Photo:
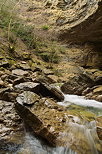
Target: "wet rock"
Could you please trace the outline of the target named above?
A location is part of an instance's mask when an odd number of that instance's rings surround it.
[[[28,74],[28,72],[20,69],[14,69],[16,70],[12,70],[12,74],[20,76],[27,76]]]
[[[102,140],[102,116],[98,117],[96,120],[97,132],[99,139]]]
[[[39,101],[40,98],[41,97],[36,94],[32,92],[28,91],[24,91],[23,93],[19,94],[17,98],[16,99],[19,104],[26,105],[32,105],[36,102]]]
[[[67,147],[69,146],[76,151],[76,145],[78,149],[82,149],[84,144],[86,146],[85,149],[87,148],[90,151],[87,139],[85,141],[85,138],[83,128],[86,132],[84,125],[83,126],[83,122],[92,121],[96,118],[94,118],[95,115],[90,112],[86,111],[87,112],[84,111],[85,109],[81,107],[77,107],[77,112],[72,109],[76,107],[74,106],[70,106],[71,110],[65,108],[59,105],[52,99],[43,98],[38,101],[34,103],[35,104],[29,107],[19,103],[18,101],[16,104],[16,109],[17,109],[19,114],[25,122],[26,125],[31,127],[35,134],[44,138],[50,143],[52,144],[50,145],[63,146]],[[82,131],[81,133],[79,132],[80,126]],[[80,142],[77,142],[79,138],[80,138]],[[76,131],[76,129],[78,134],[77,136]],[[81,117],[80,115],[81,112]]]
[[[96,99],[98,100],[96,101],[102,102],[102,95],[98,95]]]
[[[25,82],[21,83],[17,85],[14,86],[15,88],[21,90],[32,91],[38,93],[39,92],[40,84],[39,83],[29,82]]]
[[[0,142],[0,146],[1,144],[0,148],[0,152],[3,153],[17,153],[15,152],[19,150],[17,149],[20,149],[22,147],[21,143],[17,142],[19,140],[16,139],[12,140],[14,139],[8,139],[10,140],[5,139],[1,139]],[[15,141],[13,140],[16,140],[16,144]]]
[[[68,105],[67,109],[72,112],[73,112],[73,114],[78,116],[78,115],[82,117],[82,119],[79,118],[80,117],[73,118],[73,120],[74,122],[76,118],[76,122],[78,118],[78,121],[77,123],[81,123],[79,122],[83,121],[84,118],[84,121],[90,121],[88,122],[95,120],[96,116],[95,114],[90,111],[86,111],[86,109],[84,107],[80,106],[79,106],[72,104],[73,105]]]
[[[71,76],[70,76],[67,82],[66,82],[62,85],[61,90],[66,94],[76,94],[81,95],[84,90],[88,87],[91,87],[94,83],[94,81],[86,74],[76,74]]]
[[[91,92],[91,88],[87,87],[82,93],[83,97],[84,96]]]

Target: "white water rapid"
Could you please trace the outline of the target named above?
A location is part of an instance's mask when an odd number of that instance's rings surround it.
[[[64,95],[65,98],[63,102],[61,102],[57,103],[60,105],[67,106],[71,104],[75,104],[80,106],[89,107],[95,108],[102,109],[102,102],[100,102],[93,100],[85,99],[84,96],[71,95],[67,94],[68,95]]]

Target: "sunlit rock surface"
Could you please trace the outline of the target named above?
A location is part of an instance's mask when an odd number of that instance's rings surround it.
[[[52,23],[56,24],[56,30],[58,33],[59,37],[61,40],[65,39],[71,42],[91,42],[100,43],[102,40],[102,29],[101,31],[102,23],[102,0],[56,0],[58,1],[50,0],[46,0],[46,7],[47,9],[50,8],[53,14],[53,17],[49,20],[53,22]]]

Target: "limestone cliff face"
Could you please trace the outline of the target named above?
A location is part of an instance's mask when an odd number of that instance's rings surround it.
[[[54,27],[54,28],[57,33],[59,38],[63,40],[64,39],[68,41],[73,43],[88,42],[93,42],[98,43],[102,42],[102,4],[102,0],[45,0],[45,5],[47,12],[49,9],[50,15],[50,19],[49,17],[50,22]],[[51,14],[52,12],[52,16]]]

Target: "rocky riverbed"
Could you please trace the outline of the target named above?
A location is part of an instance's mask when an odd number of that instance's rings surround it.
[[[53,149],[52,153],[59,153],[59,149],[61,149],[62,154],[71,153],[78,154],[102,153],[102,75],[102,65],[101,40],[102,42],[101,33],[101,24],[102,26],[101,17],[101,1],[81,1],[77,0],[71,1],[53,1],[47,0],[39,2],[35,0],[30,2],[27,0],[18,3],[18,7],[20,14],[20,18],[28,25],[35,25],[35,33],[42,38],[48,43],[48,40],[51,41],[49,44],[56,40],[56,36],[61,39],[66,40],[65,44],[61,45],[58,41],[56,45],[62,47],[60,53],[58,52],[60,59],[59,64],[54,64],[50,59],[49,63],[43,61],[40,57],[35,55],[35,50],[28,50],[28,47],[22,42],[20,38],[17,38],[15,46],[12,42],[9,44],[4,32],[0,28],[0,104],[0,152],[3,153],[7,152],[20,153],[34,153],[32,146],[34,147],[34,142],[38,144],[42,149],[43,153],[46,151],[50,154],[52,149]],[[43,54],[49,47],[43,42],[43,47],[37,48],[37,52]],[[55,46],[51,49],[53,54],[55,54]],[[44,144],[46,144],[47,151],[43,149]],[[27,147],[26,142],[28,142],[31,149]],[[39,148],[37,149],[36,153],[38,154]],[[74,43],[82,43],[78,44],[71,45]],[[37,139],[33,136],[40,137]],[[88,23],[90,19],[92,23]],[[43,144],[40,143],[43,139]],[[98,29],[98,35],[96,34]]]
[[[65,107],[58,105],[57,102],[60,101],[60,102],[64,100],[64,96],[60,89],[60,86],[63,92],[71,94],[80,94],[78,95],[86,94],[87,97],[90,96],[90,92],[94,98],[101,98],[101,85],[95,85],[96,81],[82,68],[71,64],[63,64],[65,67],[65,71],[64,68],[61,76],[55,75],[53,69],[48,69],[46,64],[42,66],[42,63],[39,59],[39,62],[32,62],[32,64],[37,65],[32,68],[29,63],[31,59],[28,61],[18,61],[13,64],[6,58],[2,57],[0,60],[1,67],[0,70],[0,109],[1,114],[0,115],[0,132],[1,140],[8,143],[14,134],[24,133],[24,127],[23,120],[25,124],[33,130],[35,134],[44,138],[51,144],[54,146],[70,146],[74,150],[78,152],[81,151],[75,148],[78,146],[80,150],[84,144],[76,144],[75,138],[71,144],[71,138],[67,138],[62,134],[70,131],[71,134],[72,132],[72,136],[75,135],[70,129],[72,129],[69,123],[73,123],[73,125],[77,123],[80,125],[82,125],[84,121],[85,123],[96,120],[96,115],[88,111],[81,112],[80,114],[75,110],[69,110]],[[97,131],[100,139],[102,139],[101,130],[101,118],[98,118]],[[87,150],[90,151],[87,144],[87,141],[85,141]],[[59,69],[61,72],[60,64]],[[56,81],[53,79],[55,77]],[[81,142],[83,143],[83,138]],[[100,148],[97,149],[100,151]],[[93,92],[91,92],[92,88]],[[98,101],[102,101],[101,99]],[[82,151],[86,151],[85,149]]]

